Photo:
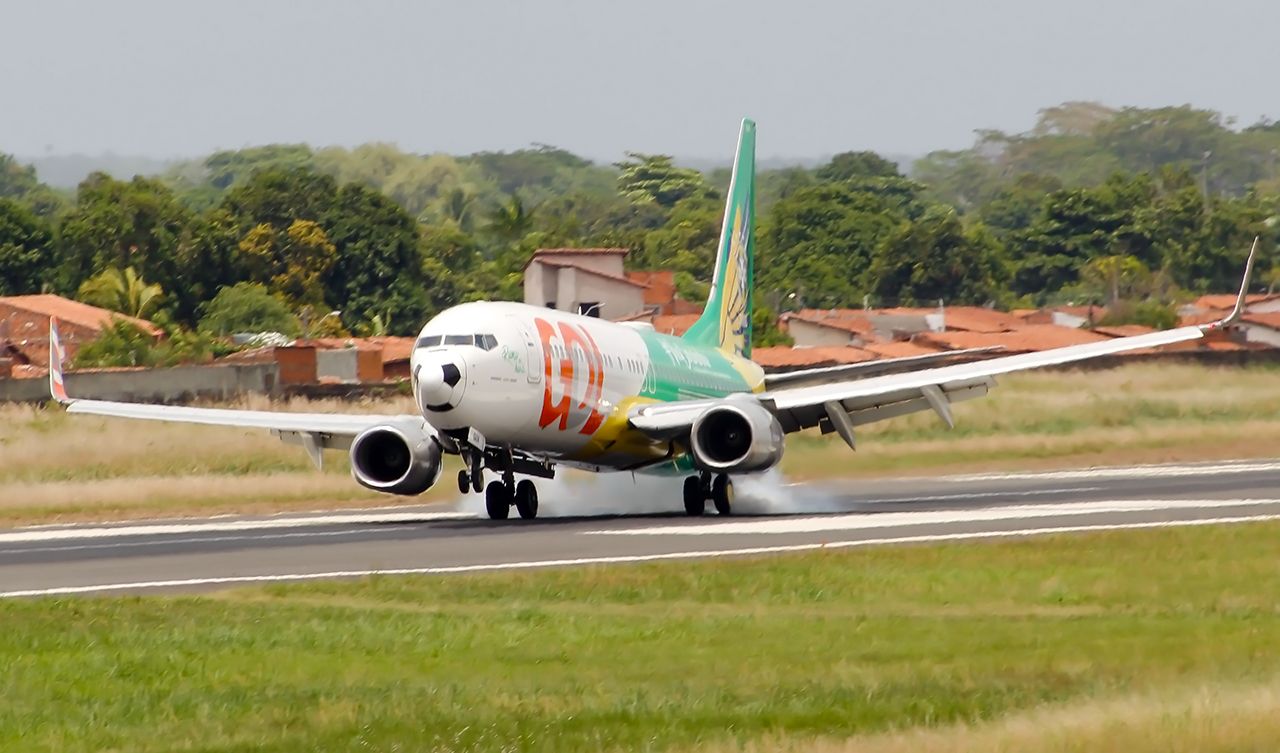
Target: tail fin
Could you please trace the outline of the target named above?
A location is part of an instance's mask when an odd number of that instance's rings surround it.
[[[53,398],[59,402],[65,404],[71,402],[65,387],[63,371],[63,361],[65,357],[65,352],[59,334],[55,317],[50,317],[49,348],[48,366],[50,391]]]
[[[749,119],[743,119],[726,205],[711,291],[704,312],[683,337],[689,341],[746,357],[750,357],[753,274],[753,235],[755,180],[755,123]]]

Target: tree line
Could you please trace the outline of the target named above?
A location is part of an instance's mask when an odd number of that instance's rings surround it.
[[[624,246],[634,269],[673,269],[681,295],[698,301],[709,283],[729,171],[698,172],[666,156],[634,153],[615,165],[599,165],[552,145],[468,155],[412,154],[381,143],[351,149],[277,145],[219,152],[156,175],[123,179],[96,172],[69,193],[44,186],[31,168],[0,154],[0,295],[52,291],[154,319],[204,353],[213,336],[267,328],[291,334],[412,333],[434,313],[462,300],[519,297],[522,269],[535,248],[553,246]],[[757,187],[757,266],[764,319],[789,308],[948,303],[1012,307],[1071,301],[1106,303],[1132,320],[1168,325],[1172,306],[1187,295],[1229,289],[1238,277],[1250,240],[1259,234],[1273,250],[1280,204],[1280,126],[1266,121],[1239,129],[1216,113],[1192,108],[1114,109],[1091,103],[1069,103],[1044,110],[1032,131],[1012,135],[984,130],[969,150],[930,153],[907,170],[869,151],[846,152],[812,169],[798,167],[761,171]]]

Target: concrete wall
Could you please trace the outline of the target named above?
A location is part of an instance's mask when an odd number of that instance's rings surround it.
[[[787,329],[796,346],[803,347],[836,346],[854,345],[857,340],[855,333],[813,323],[793,316],[788,320]]]
[[[316,351],[316,374],[318,379],[329,379],[344,383],[350,383],[359,381],[357,362],[357,350],[353,348],[321,350]]]
[[[276,394],[280,388],[277,364],[255,364],[184,366],[164,369],[72,372],[66,375],[67,391],[74,397],[109,400],[167,403],[187,402],[198,399],[225,400],[247,394]],[[0,402],[40,402],[50,399],[47,379],[1,379],[0,384]]]

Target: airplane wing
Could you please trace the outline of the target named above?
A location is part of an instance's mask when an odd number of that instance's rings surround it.
[[[923,367],[945,362],[969,359],[973,357],[989,355],[1004,349],[1002,345],[986,347],[946,351],[888,359],[880,359],[851,364],[816,368],[766,375],[765,380],[766,388],[833,382],[853,377],[866,377],[905,370],[911,367]]]
[[[339,414],[205,408],[71,398],[66,391],[62,365],[66,353],[58,333],[56,319],[50,318],[49,386],[52,397],[66,407],[67,412],[113,417],[208,425],[216,425],[270,430],[284,441],[304,446],[319,466],[320,448],[346,449],[357,435],[370,428],[389,425],[421,429],[432,435],[436,432],[422,417],[408,414]]]
[[[1226,318],[1208,325],[1192,326],[1087,344],[860,379],[848,379],[834,383],[770,389],[757,394],[639,406],[628,416],[633,427],[657,438],[670,439],[687,434],[695,420],[707,409],[731,400],[753,399],[773,414],[787,433],[818,426],[825,432],[834,431],[853,447],[853,427],[922,410],[934,410],[949,426],[954,424],[950,408],[952,402],[983,396],[995,384],[994,377],[1016,371],[1077,362],[1103,356],[1199,339],[1207,333],[1234,323],[1242,316],[1258,243],[1255,238],[1234,310]]]

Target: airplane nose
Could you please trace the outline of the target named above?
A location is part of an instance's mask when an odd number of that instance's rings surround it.
[[[465,387],[465,363],[455,357],[446,356],[425,359],[416,369],[419,401],[426,410],[437,411],[447,411],[457,406]]]

